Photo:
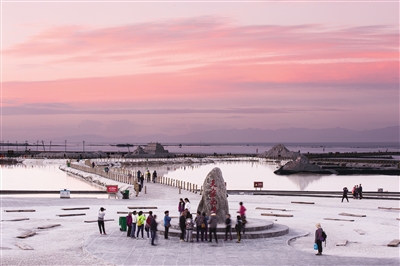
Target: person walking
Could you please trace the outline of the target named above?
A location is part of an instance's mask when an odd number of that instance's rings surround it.
[[[348,197],[348,191],[347,187],[344,187],[343,189],[343,193],[341,202],[343,202],[344,199],[348,200],[346,201],[349,202]]]
[[[225,237],[224,241],[227,241],[228,237],[228,233],[230,237],[230,240],[232,240],[232,233],[231,218],[230,214],[226,214],[225,225],[226,226],[225,231]]]
[[[135,234],[136,230],[138,217],[137,218],[137,213],[138,212],[134,211],[132,213],[132,225],[131,238],[135,238]]]
[[[316,225],[315,238],[315,242],[313,243],[317,244],[318,248],[318,253],[315,255],[322,255],[322,249],[323,251],[322,245],[322,241],[324,240],[322,236],[323,228],[322,230],[321,225],[322,224],[318,223]]]
[[[106,213],[105,212],[106,209],[102,207],[101,207],[98,214],[98,225],[100,232],[100,234],[102,234],[106,235],[104,222],[104,218]]]
[[[240,243],[241,239],[242,223],[241,216],[239,215],[237,215],[236,223],[235,228],[237,235],[237,243]]]
[[[139,239],[139,233],[141,232],[142,239],[144,239],[144,238],[143,234],[144,236],[143,230],[146,219],[146,218],[143,213],[142,211],[139,211],[138,215],[138,219],[137,223],[138,229],[137,233],[136,238]]]
[[[127,216],[126,217],[127,226],[128,228],[127,233],[127,237],[130,237],[132,228],[132,212],[129,212]]]
[[[181,214],[179,221],[180,231],[181,229],[180,241],[183,242],[185,238],[186,224],[186,211],[183,211]]]
[[[247,209],[244,207],[243,202],[239,202],[240,208],[239,206],[239,211],[236,212],[239,213],[241,217],[242,223],[242,229],[244,235],[245,233],[245,226],[247,222],[245,213]]]
[[[204,230],[205,228],[204,217],[202,216],[200,211],[198,211],[196,215],[195,221],[194,221],[196,225],[196,239],[198,243],[199,241],[199,235],[201,235],[201,240],[203,243],[204,237]]]
[[[169,233],[169,229],[171,226],[171,218],[169,216],[169,212],[168,210],[163,213],[165,213],[164,220],[164,228],[165,226],[164,237],[165,239],[169,239],[168,235]]]
[[[217,218],[216,213],[212,211],[210,217],[209,222],[208,220],[209,226],[209,242],[212,242],[212,235],[213,233],[216,241],[216,243],[218,243],[217,234],[216,235],[217,229]]]
[[[180,215],[182,215],[182,213],[185,209],[185,203],[181,197],[178,204],[178,210]]]
[[[138,170],[136,176],[138,181],[139,179],[140,181],[141,174],[142,174],[140,170]]]
[[[153,215],[155,216],[152,216],[152,219],[150,224],[151,238],[151,245],[154,246],[155,246],[156,234],[158,230],[157,231],[157,226],[158,224],[156,220],[157,219],[157,215]]]

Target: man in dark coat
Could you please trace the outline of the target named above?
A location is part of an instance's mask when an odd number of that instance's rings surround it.
[[[183,242],[185,238],[186,226],[186,211],[187,210],[183,211],[180,217],[179,221],[180,231],[181,229],[180,241]]]
[[[217,218],[216,213],[212,211],[210,217],[209,222],[208,220],[209,226],[209,242],[212,242],[212,235],[213,233],[215,238],[217,244],[218,243],[217,234]]]
[[[151,220],[150,224],[151,236],[151,245],[154,246],[155,246],[155,243],[154,242],[156,238],[156,234],[158,229],[157,230],[157,226],[158,224],[156,220],[157,216],[158,215],[154,215],[152,219]]]
[[[343,193],[341,202],[343,202],[344,199],[348,200],[346,201],[349,202],[347,194],[348,194],[348,190],[347,187],[344,187],[343,189]]]

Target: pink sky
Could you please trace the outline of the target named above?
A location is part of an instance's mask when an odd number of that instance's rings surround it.
[[[25,2],[2,2],[2,140],[21,141],[82,134],[96,134],[109,137],[113,136],[159,134],[176,135],[202,130],[244,128],[276,129],[293,127],[320,128],[342,127],[357,131],[399,125],[399,2],[346,2],[338,3],[327,2],[201,3],[129,3]]]

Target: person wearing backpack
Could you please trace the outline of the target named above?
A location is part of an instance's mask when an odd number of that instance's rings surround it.
[[[315,242],[313,243],[317,244],[318,249],[318,253],[315,255],[322,255],[322,250],[323,250],[322,246],[322,242],[324,242],[326,238],[326,235],[322,228],[320,223],[317,223],[316,225],[315,238]]]

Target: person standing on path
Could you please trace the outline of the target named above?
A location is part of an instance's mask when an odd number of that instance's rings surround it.
[[[198,211],[196,215],[195,221],[194,221],[196,225],[196,239],[198,243],[199,241],[199,234],[201,234],[201,240],[203,243],[204,239],[204,230],[205,228],[204,217],[202,216],[200,211]]]
[[[362,195],[362,186],[363,185],[359,184],[358,189],[359,199],[361,200],[363,196]]]
[[[146,175],[147,183],[149,183],[151,178],[151,175],[149,170],[147,170]]]
[[[246,208],[244,207],[243,202],[239,202],[240,207],[238,212],[236,213],[239,213],[241,217],[242,223],[242,229],[244,235],[245,233],[245,225],[247,222],[245,212],[246,212]]]
[[[132,212],[129,212],[127,216],[126,217],[127,226],[128,228],[127,233],[127,237],[130,237],[132,228]]]
[[[209,217],[205,215],[207,214],[204,211],[202,214],[205,226],[205,228],[201,228],[205,230],[204,231],[205,241],[208,241],[208,225]]]
[[[149,211],[149,214],[146,220],[145,226],[145,230],[147,234],[147,239],[150,239],[150,232],[151,234],[150,230],[151,222],[153,218],[153,214],[152,216],[153,212],[151,211]]]
[[[144,181],[144,176],[142,173],[139,178],[140,182],[140,188],[139,190],[140,192],[143,187]]]
[[[137,225],[137,213],[138,212],[134,211],[132,213],[132,225],[131,238],[135,238],[135,234]]]
[[[106,209],[102,207],[101,207],[98,214],[98,225],[100,232],[100,234],[102,234],[106,235],[104,223],[104,218],[106,213],[105,212]]]
[[[318,247],[318,253],[315,255],[322,255],[322,249],[323,251],[322,244],[323,239],[322,235],[323,229],[321,227],[320,223],[317,223],[316,225],[315,238],[315,242],[313,243],[316,243]]]
[[[226,214],[225,225],[226,226],[225,231],[225,237],[224,241],[227,241],[228,237],[228,233],[230,236],[230,240],[232,240],[232,233],[231,218],[230,214]]]
[[[348,190],[347,187],[344,187],[343,189],[343,193],[341,202],[343,202],[344,199],[348,200],[346,201],[349,202],[347,194],[348,194]]]
[[[155,242],[157,230],[157,226],[158,224],[156,220],[157,216],[158,215],[154,215],[153,217],[152,215],[151,225],[150,223],[151,239],[151,245],[154,246],[155,246]]]
[[[134,189],[136,193],[136,197],[138,197],[140,188],[138,187],[140,186],[138,182],[136,181],[138,180],[135,180],[134,187]]]
[[[242,223],[241,216],[239,215],[237,215],[236,223],[235,228],[237,235],[237,243],[240,243],[241,239]]]
[[[353,197],[354,199],[358,199],[358,185],[355,185],[353,188]]]
[[[218,243],[217,234],[216,235],[217,229],[217,217],[215,212],[211,212],[210,218],[208,223],[209,223],[210,227],[209,225],[209,242],[212,242],[212,235],[213,233],[216,241],[216,243]]]
[[[186,242],[193,242],[193,233],[194,225],[193,221],[192,216],[188,213],[186,217]]]
[[[143,231],[144,226],[146,219],[146,217],[144,216],[142,211],[139,211],[138,215],[138,219],[137,223],[138,229],[137,233],[136,238],[139,239],[139,234],[141,231],[142,239],[144,239],[143,234],[144,234]]]
[[[164,220],[164,228],[165,226],[164,237],[165,239],[169,239],[168,235],[169,231],[170,226],[171,228],[171,218],[169,216],[169,212],[168,210],[163,213],[165,213]]]
[[[182,213],[185,209],[185,203],[181,197],[180,200],[178,204],[178,210],[180,215],[182,215]]]
[[[152,175],[153,183],[156,183],[157,176],[157,172],[154,170]]]
[[[180,217],[179,221],[180,231],[181,229],[180,241],[183,242],[185,238],[186,224],[186,211],[183,211]]]
[[[185,198],[185,209],[189,210],[188,211],[188,213],[191,213],[191,204],[188,198]]]

